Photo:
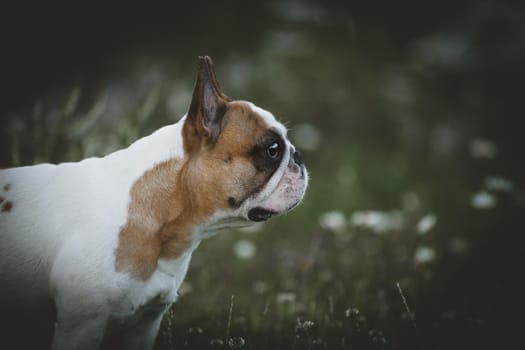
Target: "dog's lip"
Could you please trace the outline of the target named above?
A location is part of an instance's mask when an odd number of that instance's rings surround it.
[[[277,212],[260,207],[257,207],[250,209],[248,213],[248,217],[251,221],[258,222],[265,221],[272,217],[273,215],[277,214]]]
[[[293,209],[301,203],[301,199],[298,200],[287,209],[285,210],[288,211],[289,211]]]

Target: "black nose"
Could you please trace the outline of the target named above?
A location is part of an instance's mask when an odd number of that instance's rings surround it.
[[[295,151],[293,155],[293,158],[296,164],[300,166],[304,165],[303,164],[303,160],[301,155],[299,151]]]

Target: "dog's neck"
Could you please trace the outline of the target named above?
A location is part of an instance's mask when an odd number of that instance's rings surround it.
[[[107,170],[119,172],[119,178],[125,187],[127,204],[126,209],[126,220],[120,229],[118,247],[116,253],[116,270],[128,271],[134,275],[146,278],[156,266],[160,253],[161,244],[158,233],[169,220],[171,215],[175,220],[177,208],[168,209],[167,198],[174,195],[173,190],[174,186],[170,186],[169,191],[163,191],[164,182],[168,181],[175,186],[178,176],[175,170],[184,160],[183,144],[181,131],[184,119],[177,123],[158,129],[153,133],[136,141],[127,148],[113,153],[104,158],[112,167]],[[138,263],[141,259],[145,264]]]
[[[194,192],[197,187],[192,182],[192,174],[187,173],[187,162],[191,161],[184,152],[183,147],[182,127],[184,118],[176,124],[162,128],[150,135],[137,141],[125,150],[117,152],[109,157],[121,157],[133,164],[131,168],[142,167],[142,171],[136,171],[135,179],[129,188],[129,201],[127,209],[127,221],[121,228],[119,235],[119,242],[116,254],[116,270],[129,272],[140,279],[146,279],[159,266],[158,262],[162,260],[165,271],[177,269],[177,260],[187,251],[191,251],[196,247],[196,243],[202,238],[199,232],[206,230],[206,219],[212,216],[215,208],[208,208],[200,202],[199,195]]]

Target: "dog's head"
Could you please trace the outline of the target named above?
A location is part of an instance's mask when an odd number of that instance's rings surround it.
[[[213,214],[208,223],[216,228],[234,226],[240,223],[263,221],[274,215],[288,211],[297,205],[302,199],[307,186],[308,176],[300,154],[287,138],[287,130],[271,113],[245,101],[234,101],[222,93],[216,80],[212,62],[209,57],[200,57],[198,75],[190,107],[183,128],[183,139],[184,151],[189,159],[183,173],[196,205]]]

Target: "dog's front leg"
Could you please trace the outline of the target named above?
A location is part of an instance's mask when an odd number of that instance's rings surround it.
[[[132,350],[148,350],[153,348],[157,337],[162,319],[164,314],[164,310],[160,311],[153,311],[147,314],[141,319],[139,323],[127,330],[127,331],[123,336],[121,349]]]
[[[101,345],[107,327],[108,317],[103,314],[91,315],[83,315],[69,312],[68,310],[58,310],[57,321],[55,328],[52,350],[76,349],[80,350],[99,349]]]
[[[65,245],[55,260],[50,277],[50,290],[54,300],[57,312],[57,318],[53,340],[53,350],[72,349],[99,349],[108,327],[109,322],[114,311],[115,287],[108,283],[109,278],[104,273],[97,273],[103,269],[97,263],[102,259],[93,259],[87,244],[70,239]]]

